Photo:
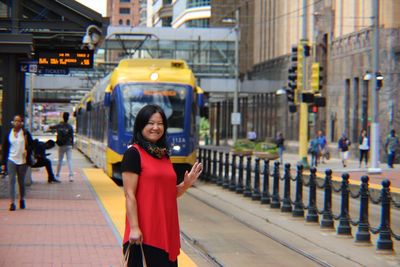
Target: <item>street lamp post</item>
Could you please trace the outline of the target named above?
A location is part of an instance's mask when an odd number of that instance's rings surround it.
[[[368,170],[369,173],[380,173],[381,171],[378,164],[379,162],[379,128],[378,105],[378,101],[377,75],[379,67],[379,0],[374,0],[372,5],[373,15],[373,73],[372,79],[373,77],[372,90],[371,95],[373,103],[373,121],[371,125],[371,164]]]
[[[239,76],[239,72],[240,68],[239,63],[239,42],[240,38],[239,17],[239,9],[236,9],[235,14],[235,48],[235,85],[233,101],[233,112],[231,115],[231,123],[233,127],[232,132],[233,143],[234,142],[236,142],[238,137],[238,125],[240,125],[241,117],[240,118],[240,113],[238,111],[238,96],[240,87]]]

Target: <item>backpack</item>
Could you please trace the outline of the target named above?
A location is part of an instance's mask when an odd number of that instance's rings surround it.
[[[63,125],[59,127],[58,126],[57,133],[57,137],[56,144],[59,146],[63,146],[67,144],[69,139],[70,134],[70,130],[68,126],[67,125]]]

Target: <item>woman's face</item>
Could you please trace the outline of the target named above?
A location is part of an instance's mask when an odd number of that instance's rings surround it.
[[[17,115],[17,116],[14,117],[13,123],[13,127],[16,129],[20,129],[22,126],[22,119],[21,117]]]
[[[143,137],[148,141],[152,143],[156,143],[162,136],[164,133],[164,124],[161,116],[160,113],[154,113],[150,118],[148,122],[144,128],[143,127],[142,133]]]

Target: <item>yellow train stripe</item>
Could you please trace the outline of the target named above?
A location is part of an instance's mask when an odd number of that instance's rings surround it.
[[[125,199],[124,194],[122,188],[118,187],[101,169],[87,168],[82,170],[89,181],[93,189],[111,221],[122,239],[124,233],[125,221]],[[197,267],[197,265],[181,250],[178,260],[179,266],[190,267]]]

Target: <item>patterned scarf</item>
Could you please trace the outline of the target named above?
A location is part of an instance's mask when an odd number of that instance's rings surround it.
[[[167,149],[165,147],[161,147],[156,144],[140,139],[142,140],[137,140],[137,142],[136,143],[142,147],[148,153],[152,156],[159,159],[163,158],[165,156],[169,157]]]

